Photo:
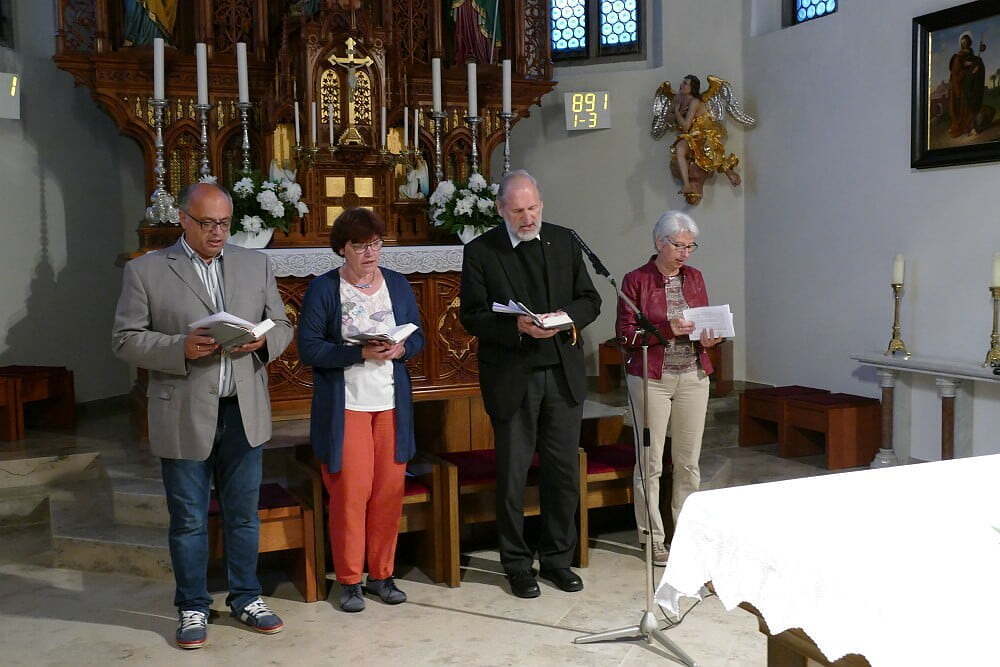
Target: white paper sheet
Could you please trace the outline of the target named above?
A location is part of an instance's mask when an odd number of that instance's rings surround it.
[[[703,330],[709,329],[713,330],[715,337],[735,337],[733,317],[729,304],[724,305],[690,308],[683,310],[683,319],[694,322],[695,328],[693,332],[688,335],[691,340],[698,340]]]

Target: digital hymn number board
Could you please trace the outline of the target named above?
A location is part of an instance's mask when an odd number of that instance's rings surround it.
[[[592,91],[588,92],[580,92],[564,93],[564,100],[566,123],[566,130],[582,130],[610,128],[609,93],[605,91]]]

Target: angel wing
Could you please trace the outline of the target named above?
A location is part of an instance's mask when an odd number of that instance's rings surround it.
[[[674,109],[674,94],[670,82],[662,82],[656,92],[652,105],[652,112],[653,118],[651,132],[654,139],[660,139],[668,129],[676,129]]]
[[[709,85],[707,91],[702,95],[702,99],[708,108],[710,114],[717,122],[722,122],[727,111],[733,119],[747,127],[753,127],[757,120],[745,112],[741,100],[737,98],[729,82],[710,74],[707,78]]]

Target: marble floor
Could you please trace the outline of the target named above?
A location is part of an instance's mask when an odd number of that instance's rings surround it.
[[[400,586],[409,594],[409,603],[391,608],[371,599],[362,614],[344,614],[336,606],[340,588],[333,584],[328,601],[306,605],[292,584],[269,572],[266,585],[269,603],[286,620],[286,630],[274,636],[257,635],[225,615],[224,592],[216,593],[214,608],[222,613],[210,625],[209,644],[201,651],[183,652],[174,647],[175,614],[169,580],[56,568],[50,526],[32,521],[30,512],[22,514],[20,524],[0,524],[0,622],[3,628],[2,665],[106,665],[111,663],[165,665],[181,660],[188,664],[406,665],[621,665],[677,664],[660,648],[632,640],[577,646],[574,636],[638,623],[644,603],[644,575],[640,552],[626,512],[593,521],[590,568],[579,570],[587,588],[579,593],[563,593],[543,581],[541,598],[523,601],[510,595],[495,550],[485,549],[463,554],[462,586],[455,589],[433,584],[415,567],[397,571]],[[713,596],[698,604],[668,635],[704,667],[754,667],[765,664],[765,640],[753,616],[741,610],[726,611]],[[0,448],[0,486],[17,486],[21,467],[46,465],[41,457],[24,464],[25,451],[46,452],[65,462],[86,449],[123,468],[139,465],[128,453],[127,415],[114,406],[86,413],[74,434],[31,433],[32,440]],[[716,472],[705,486],[719,487],[823,474],[817,459],[779,459],[771,446],[740,449],[732,444],[706,450],[702,463]],[[84,476],[94,463],[85,458],[76,464]],[[24,488],[16,498],[32,496]]]

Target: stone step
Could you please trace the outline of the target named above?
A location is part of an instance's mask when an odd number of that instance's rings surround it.
[[[103,470],[97,452],[89,452],[65,454],[58,449],[54,449],[49,452],[32,451],[30,455],[17,457],[11,452],[5,452],[0,469],[0,489],[47,486],[84,479],[92,479],[101,475]]]
[[[154,527],[165,529],[169,526],[169,516],[164,488],[161,480],[144,478],[117,478],[111,480],[113,515],[115,522],[124,525]]]

